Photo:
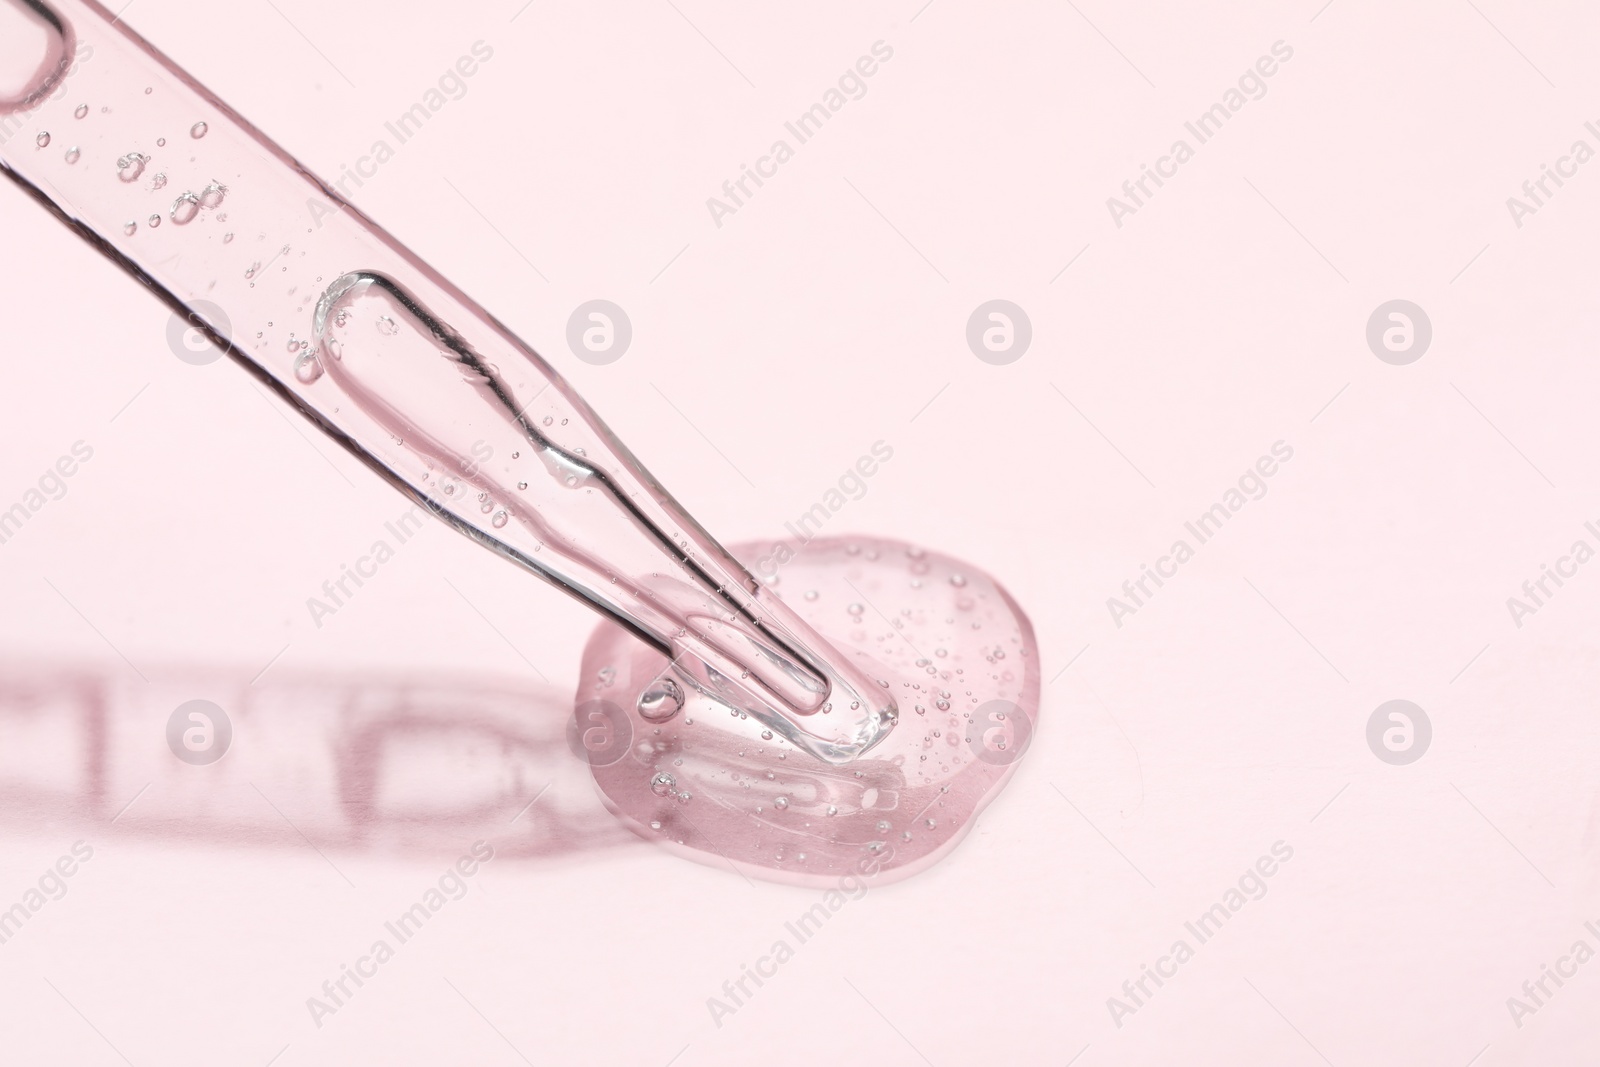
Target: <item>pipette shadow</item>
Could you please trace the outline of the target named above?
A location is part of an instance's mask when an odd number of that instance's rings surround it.
[[[550,861],[641,843],[606,811],[572,740],[572,697],[548,687],[460,678],[271,673],[255,680],[225,668],[177,666],[135,673],[126,667],[82,664],[51,666],[0,661],[0,834],[63,833],[105,839],[166,841],[202,847],[307,848],[328,852],[385,852],[438,858],[485,839],[501,858]],[[185,707],[197,699],[216,705]]]

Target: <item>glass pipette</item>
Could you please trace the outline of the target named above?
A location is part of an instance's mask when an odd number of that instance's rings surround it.
[[[0,169],[85,239],[151,289],[288,403],[388,481],[471,539],[576,596],[670,658],[670,668],[640,699],[639,714],[655,722],[670,718],[684,702],[680,682],[762,722],[811,754],[832,763],[850,762],[884,738],[897,721],[897,706],[867,659],[834,647],[737,562],[671,497],[550,365],[490,315],[94,0],[0,0],[11,70],[0,69]]]

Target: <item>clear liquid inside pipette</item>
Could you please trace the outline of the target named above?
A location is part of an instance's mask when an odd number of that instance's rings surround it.
[[[896,722],[897,708],[869,660],[838,651],[729,556],[661,487],[552,368],[471,301],[91,0],[0,0],[0,11],[29,18],[55,42],[26,91],[0,103],[0,166],[65,221],[177,307],[289,401],[377,471],[461,532],[585,601],[670,656],[671,667],[640,701],[640,714],[664,722],[681,705],[681,682],[771,726],[799,747],[830,763],[852,760],[881,740]]]

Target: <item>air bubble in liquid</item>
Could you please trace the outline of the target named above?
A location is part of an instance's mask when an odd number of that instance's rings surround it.
[[[202,121],[192,125],[190,132],[191,137],[195,139],[200,139],[207,135],[208,130],[208,126],[206,122]]]
[[[198,215],[201,206],[199,198],[193,192],[185,192],[174,201],[171,210],[171,217],[173,222],[178,225],[185,225],[192,221]]]
[[[36,138],[36,145],[40,148],[46,147],[50,144],[51,136],[48,132],[41,132]]]
[[[164,172],[155,175],[152,182],[152,190],[158,191],[166,186],[168,178]]]
[[[301,355],[295,362],[294,369],[297,380],[304,384],[309,384],[316,381],[324,373],[320,362],[314,354],[308,352]]]
[[[135,234],[138,226],[137,221],[130,221],[124,224],[123,230],[126,235],[131,236]]]
[[[666,796],[673,792],[677,783],[673,775],[665,772],[659,772],[653,776],[650,782],[651,791],[658,796]]]
[[[81,155],[80,150],[76,147],[71,147],[65,154],[65,160],[69,165],[74,164],[78,161]]]
[[[200,202],[203,207],[210,209],[218,207],[223,201],[228,191],[226,187],[220,183],[214,182],[204,189],[200,195]]]
[[[125,183],[130,183],[137,180],[143,173],[149,157],[137,152],[133,152],[119,158],[117,162],[119,179]]]
[[[681,710],[684,704],[684,695],[681,687],[671,678],[663,677],[658,679],[641,694],[637,702],[637,709],[641,717],[651,722],[664,722],[669,720]]]
[[[497,511],[491,519],[492,526],[496,528],[502,528],[507,525],[509,518],[505,511]]]
[[[158,214],[154,214],[149,217],[147,224],[151,228],[158,228],[161,224],[161,216]]]
[[[74,111],[74,117],[81,120],[86,117],[89,111],[89,108],[87,104],[82,104]]]

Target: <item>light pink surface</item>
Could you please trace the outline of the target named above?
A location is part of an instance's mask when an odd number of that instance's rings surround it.
[[[1113,5],[814,5],[785,12],[718,4],[391,6],[241,3],[222,10],[138,0],[129,22],[317,171],[334,177],[481,38],[497,56],[355,199],[549,358],[699,519],[727,542],[779,534],[881,438],[896,454],[828,527],[914,540],[986,568],[1016,595],[1038,630],[1046,684],[1038,736],[1011,783],[953,855],[924,874],[848,902],[720,1027],[706,1007],[820,898],[627,846],[554,862],[500,854],[320,1030],[305,1005],[474,843],[316,851],[283,823],[317,821],[325,801],[293,788],[248,813],[270,831],[190,838],[122,828],[142,807],[207,809],[160,740],[169,705],[318,671],[360,679],[395,672],[571,692],[590,616],[440,527],[410,541],[350,605],[315,627],[304,602],[408,505],[265,397],[231,364],[189,367],[166,348],[167,312],[14,189],[0,183],[7,392],[0,432],[0,498],[9,506],[79,439],[95,456],[0,552],[0,646],[20,662],[92,663],[134,692],[167,661],[199,665],[165,704],[146,692],[147,733],[120,751],[147,790],[115,825],[9,819],[0,856],[0,907],[9,906],[81,838],[95,855],[0,953],[5,1060],[74,1063],[520,1063],[977,1063],[1554,1063],[1593,1047],[1600,963],[1588,963],[1518,1028],[1505,1002],[1600,922],[1593,566],[1515,626],[1505,602],[1600,520],[1596,478],[1592,162],[1517,227],[1505,200],[1590,133],[1595,15],[1576,9],[1457,4],[1119,8]],[[1281,440],[1295,455],[1138,613],[1115,626],[1105,603]],[[895,56],[720,229],[705,204],[881,39]],[[1294,57],[1120,229],[1105,204],[1281,39]],[[1294,855],[1138,1012],[1115,1023],[1106,1005],[1281,840]],[[611,366],[584,365],[565,346],[567,316],[596,296],[627,308],[634,347]],[[1000,297],[1028,310],[1033,347],[1009,367],[980,363],[964,340],[971,309]],[[1368,715],[1396,697],[1427,709],[1435,737],[1419,763],[1390,767],[1366,748]],[[1410,367],[1380,363],[1364,340],[1372,309],[1400,297],[1431,316],[1433,347]],[[44,776],[65,740],[45,731],[6,741],[7,775]],[[243,720],[224,767],[287,736]],[[580,775],[534,806],[592,802]]]

